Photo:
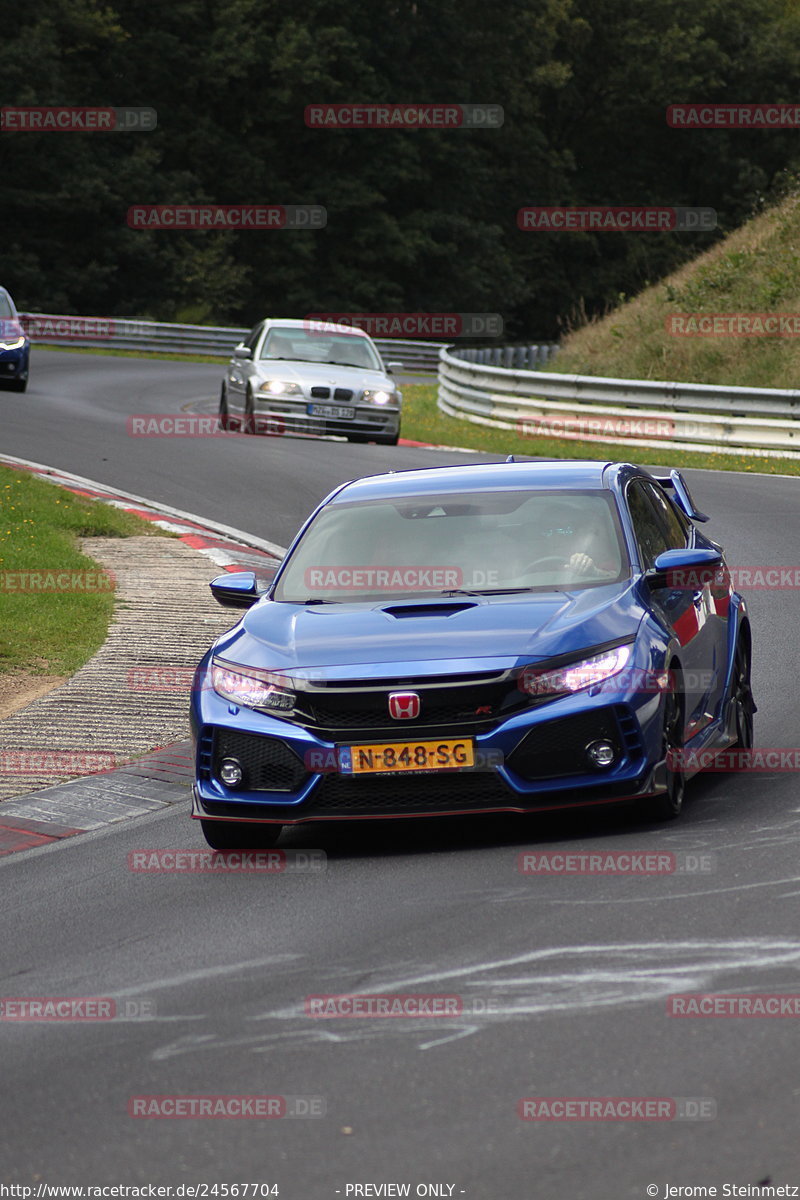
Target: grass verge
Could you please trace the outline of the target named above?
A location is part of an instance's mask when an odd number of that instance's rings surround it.
[[[114,537],[161,534],[157,526],[101,502],[85,499],[21,470],[0,466],[0,666],[0,674],[25,672],[36,675],[70,675],[81,666],[103,645],[114,607],[114,592],[97,563],[79,550],[78,538],[95,536]],[[63,572],[75,573],[68,591],[43,590],[60,582],[46,577]]]
[[[546,368],[557,373],[751,387],[796,388],[800,364],[800,342],[794,320],[800,309],[800,196],[794,195],[757,216],[662,281],[625,300],[611,313],[578,329],[565,338],[557,355]],[[739,314],[787,315],[792,318],[783,335],[752,332],[758,325],[739,321]],[[729,315],[736,320],[707,326],[718,331],[700,336],[685,336],[686,331],[704,328],[683,318],[707,318],[713,315]]]
[[[436,406],[437,385],[404,385],[402,437],[437,444],[459,446],[500,454],[517,454],[536,457],[602,459],[656,464],[667,467],[695,468],[767,474],[800,475],[800,460],[730,454],[694,453],[613,443],[603,443],[521,436],[515,432],[474,424],[443,414]]]

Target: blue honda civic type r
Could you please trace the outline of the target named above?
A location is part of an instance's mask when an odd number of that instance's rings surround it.
[[[686,781],[728,747],[752,747],[754,705],[750,688],[751,630],[745,600],[734,590],[721,547],[696,528],[702,521],[680,471],[659,479],[633,464],[584,461],[509,462],[408,471],[361,478],[336,488],[306,521],[270,582],[250,572],[227,573],[211,583],[217,601],[248,612],[212,646],[197,668],[190,704],[197,765],[192,810],[212,848],[273,846],[285,825],[335,820],[533,812],[616,802],[637,803],[646,818],[666,820],[681,812]]]

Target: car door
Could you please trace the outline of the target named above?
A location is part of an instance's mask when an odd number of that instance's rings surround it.
[[[656,586],[645,584],[647,597],[655,614],[680,643],[684,691],[687,740],[709,722],[708,697],[712,684],[711,677],[716,659],[716,630],[709,623],[708,586]],[[683,548],[689,545],[693,536],[693,527],[681,518],[661,489],[645,480],[637,479],[628,484],[626,498],[637,542],[642,570],[651,570],[659,554],[666,550]]]
[[[238,418],[242,418],[244,414],[244,404],[248,379],[253,371],[253,359],[244,359],[234,356],[229,364],[226,383],[229,412]],[[266,323],[262,321],[252,329],[244,340],[242,344],[251,350],[251,355],[255,356],[256,348]]]
[[[729,644],[729,574],[725,571],[721,582],[719,572],[699,586],[693,594],[694,618],[699,625],[698,641],[702,663],[698,680],[698,691],[702,693],[702,711],[710,716],[714,713],[721,698],[724,686]],[[661,487],[645,484],[666,525],[672,549],[691,545],[695,538],[694,528]]]

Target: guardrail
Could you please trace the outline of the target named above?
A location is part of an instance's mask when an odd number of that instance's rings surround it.
[[[605,442],[683,450],[795,458],[800,455],[800,391],[578,376],[484,365],[467,359],[464,351],[443,348],[439,356],[438,408],[445,414],[479,424],[513,430],[525,436],[548,436],[571,440]]]
[[[554,343],[506,347],[452,349],[455,356],[469,362],[508,368],[534,369],[548,362],[557,353],[559,346]]]
[[[24,327],[34,341],[43,344],[83,347],[153,351],[192,355],[229,356],[236,345],[249,333],[249,329],[154,322],[130,318],[98,318],[50,314],[20,313],[19,317]],[[374,339],[384,361],[400,361],[406,370],[435,372],[442,343],[395,339]]]

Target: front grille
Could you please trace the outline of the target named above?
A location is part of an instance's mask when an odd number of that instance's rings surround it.
[[[440,730],[453,725],[457,731],[483,731],[493,728],[502,720],[531,707],[532,699],[520,691],[514,679],[498,679],[496,672],[492,682],[473,681],[464,686],[447,685],[415,688],[412,682],[398,685],[387,683],[372,691],[341,688],[341,690],[326,689],[320,696],[316,689],[301,694],[298,707],[303,710],[296,719],[306,727],[323,732],[327,740],[354,738],[359,730],[369,730],[373,737],[376,730],[383,730],[392,736],[413,737],[426,730]],[[389,716],[388,697],[392,690],[416,690],[420,698],[420,715],[412,720],[394,720]]]
[[[480,810],[519,801],[494,772],[466,773],[437,773],[433,775],[411,775],[365,779],[352,779],[336,774],[325,776],[304,805],[302,811],[322,815],[390,812],[399,815],[414,813],[430,814],[458,809]]]
[[[592,769],[585,755],[585,748],[591,742],[601,739],[611,741],[619,757],[624,742],[612,709],[604,709],[560,718],[538,725],[527,734],[510,755],[507,764],[510,769],[525,779],[534,780],[586,774]]]
[[[341,388],[336,388],[334,392],[334,400],[347,401],[352,400],[353,392],[351,389]]]
[[[213,773],[218,779],[220,761],[227,757],[237,758],[242,767],[243,779],[237,790],[252,791],[274,791],[295,792],[299,790],[309,774],[298,756],[281,741],[260,735],[217,728],[214,738],[213,759]]]
[[[330,388],[321,386],[311,386],[310,393],[313,398],[322,399],[328,399],[330,396]]]

